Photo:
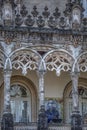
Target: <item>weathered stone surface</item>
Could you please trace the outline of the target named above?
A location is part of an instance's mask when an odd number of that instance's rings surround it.
[[[74,111],[71,117],[71,130],[82,130],[82,119],[80,114],[79,111],[76,111],[75,113]]]
[[[1,126],[1,130],[14,130],[13,125],[13,117],[11,113],[4,113],[2,119]]]

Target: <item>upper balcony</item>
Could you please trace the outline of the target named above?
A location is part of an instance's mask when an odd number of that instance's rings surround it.
[[[47,29],[51,31],[58,31],[63,30],[67,31],[71,30],[80,31],[87,31],[87,18],[82,14],[85,14],[85,8],[83,2],[79,0],[72,0],[54,1],[52,0],[49,2],[46,0],[42,3],[41,0],[39,2],[38,0],[35,2],[34,0],[33,2],[30,0],[31,1],[24,0],[26,1],[18,0],[20,1],[12,0],[7,0],[3,1],[3,0],[2,1],[0,5],[0,24],[1,28],[10,27],[12,27],[16,29],[21,28],[35,29],[39,29],[39,30],[43,29]],[[86,0],[82,0],[84,1]]]

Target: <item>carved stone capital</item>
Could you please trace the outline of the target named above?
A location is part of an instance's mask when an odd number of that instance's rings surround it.
[[[44,76],[46,72],[45,70],[38,70],[37,73],[38,77]]]
[[[71,76],[72,81],[73,80],[79,77],[80,73],[78,72],[71,72],[70,74]]]
[[[8,76],[11,77],[12,71],[12,70],[5,69],[4,72],[4,76]]]

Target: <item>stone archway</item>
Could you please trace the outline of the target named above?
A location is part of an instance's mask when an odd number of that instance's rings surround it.
[[[72,95],[71,97],[72,93],[72,82],[70,81],[65,87],[63,95],[64,103],[64,122],[67,123],[71,123],[71,119],[72,109]],[[78,85],[79,100],[79,105],[81,116],[83,114],[82,109],[83,106],[81,106],[85,104],[83,104],[85,101],[83,96],[83,100],[82,98],[81,91],[87,90],[87,79],[85,78],[79,78]]]
[[[37,120],[37,105],[38,99],[37,101],[38,97],[37,91],[36,87],[33,82],[29,79],[21,75],[14,75],[16,76],[12,76],[11,79],[11,86],[15,84],[20,84],[18,85],[23,86],[27,88],[27,90],[29,90],[31,94],[31,120],[32,122],[36,122]],[[4,84],[5,83],[3,83],[1,88],[3,94],[3,92]],[[1,115],[3,114],[3,106],[1,112],[2,112]],[[2,93],[2,97],[1,98],[3,99],[3,95]],[[1,101],[3,102],[3,100]]]
[[[28,74],[27,73],[28,68],[30,70],[34,70],[38,69],[39,64],[41,60],[42,59],[40,54],[36,51],[26,47],[27,48],[22,48],[18,49],[10,54],[9,56],[11,60],[12,68],[16,69],[17,70],[21,69],[23,74],[24,75]]]
[[[74,58],[70,53],[63,49],[54,49],[56,50],[52,50],[45,54],[45,56],[43,58],[45,62],[47,70],[50,71],[51,71],[55,70],[58,77],[59,75],[60,77],[60,72],[63,71],[71,71],[72,69],[72,67],[74,63],[75,59]]]

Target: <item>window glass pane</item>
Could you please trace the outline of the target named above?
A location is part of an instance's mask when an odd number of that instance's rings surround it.
[[[29,117],[32,117],[28,115],[31,115],[31,98],[30,100],[31,97],[27,95],[31,94],[27,92],[26,88],[24,88],[24,87],[17,84],[15,86],[14,84],[11,88],[11,111],[13,115],[14,121],[15,122],[29,122],[31,118]]]

